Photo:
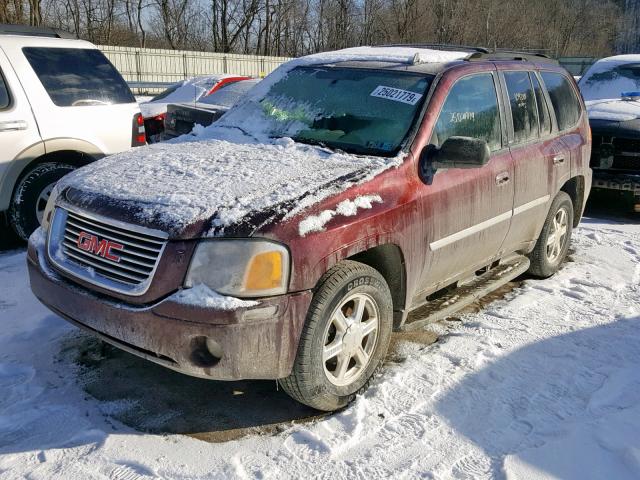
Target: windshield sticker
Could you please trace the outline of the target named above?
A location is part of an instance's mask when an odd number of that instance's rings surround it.
[[[378,85],[370,95],[374,97],[382,98],[407,104],[414,105],[419,101],[422,96],[422,94],[386,86]]]

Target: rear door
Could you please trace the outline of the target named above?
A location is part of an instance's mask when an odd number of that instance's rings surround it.
[[[562,187],[571,177],[574,170],[581,170],[587,166],[590,154],[586,140],[580,127],[580,121],[583,110],[574,81],[561,73],[541,71],[540,75],[548,93],[560,137],[565,147],[565,155],[553,163],[555,191],[559,191]]]
[[[561,169],[569,165],[569,154],[553,123],[548,100],[541,83],[535,72],[523,69],[502,71],[501,77],[507,110],[510,149],[515,168],[514,214],[509,233],[504,245],[505,252],[511,252],[525,247],[537,237],[546,217],[550,204],[558,189],[558,174]]]
[[[38,116],[38,123],[42,137],[46,140],[46,150],[57,150],[60,145],[69,149],[76,141],[78,149],[97,156],[128,150],[132,144],[133,117],[139,108],[125,81],[101,52],[88,42],[38,38],[22,38],[20,43],[11,43],[7,48],[6,52],[16,70],[20,72],[20,79]],[[87,151],[88,145],[93,145],[93,151]]]
[[[513,165],[509,151],[503,139],[503,123],[496,89],[497,77],[495,71],[465,75],[453,83],[444,102],[433,130],[430,143],[436,147],[441,146],[448,137],[457,136],[479,138],[487,141],[491,151],[490,161],[484,167],[468,169],[443,169],[437,171],[431,184],[425,186],[422,198],[422,205],[428,251],[421,281],[422,291],[445,286],[450,279],[467,271],[481,267],[496,257],[508,231],[512,213],[513,199]]]
[[[0,48],[0,211],[6,209],[13,190],[16,173],[9,175],[11,164],[16,157],[27,155],[26,160],[30,160],[36,156],[44,153],[38,128],[29,103],[17,77],[4,52]],[[17,167],[14,171],[20,170]]]

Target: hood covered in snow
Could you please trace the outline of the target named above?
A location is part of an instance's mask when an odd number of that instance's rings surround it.
[[[401,162],[401,156],[391,158],[362,156],[335,152],[315,146],[300,144],[286,138],[267,143],[249,142],[218,140],[184,141],[152,145],[109,157],[75,171],[61,181],[61,191],[66,189],[66,199],[74,205],[106,216],[166,231],[174,238],[187,238],[199,236],[250,235],[263,225],[293,215],[314,204],[355,184],[360,183]]]

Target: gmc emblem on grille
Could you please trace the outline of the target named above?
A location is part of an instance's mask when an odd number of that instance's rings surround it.
[[[113,250],[120,251],[124,249],[124,245],[118,243],[107,239],[103,239],[101,240],[95,235],[83,231],[78,234],[77,243],[78,248],[86,252],[94,254],[115,262],[120,262],[120,257],[112,253]]]

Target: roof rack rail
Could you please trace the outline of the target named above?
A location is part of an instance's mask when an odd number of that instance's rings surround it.
[[[477,52],[470,55],[466,60],[471,61],[490,60],[507,61],[512,60],[521,61],[540,62],[558,64],[558,61],[542,53],[515,51],[504,49],[498,49],[491,52]]]
[[[426,48],[438,50],[453,51],[487,53],[491,52],[487,48],[481,47],[470,46],[462,45],[446,44],[434,43],[411,43],[409,44],[389,44],[377,45],[380,47],[398,47],[421,48]]]
[[[33,36],[68,39],[77,39],[77,36],[67,31],[55,29],[47,27],[37,27],[24,25],[6,24],[0,24],[0,35],[16,35]]]

